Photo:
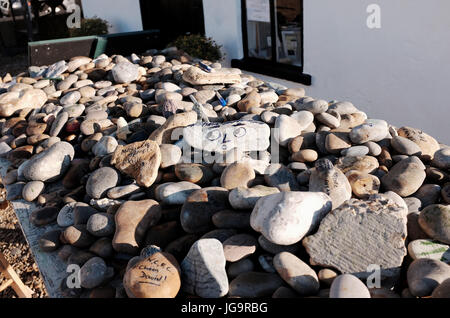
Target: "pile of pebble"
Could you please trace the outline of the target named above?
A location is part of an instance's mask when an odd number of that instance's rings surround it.
[[[23,199],[41,205],[29,217],[36,228],[57,222],[59,230],[45,233],[39,242],[42,251],[56,254],[67,263],[80,266],[80,288],[68,288],[66,279],[61,282],[61,292],[68,297],[258,297],[450,297],[450,149],[419,129],[408,127],[395,127],[380,119],[370,119],[350,102],[327,101],[306,96],[304,88],[289,88],[244,74],[238,69],[222,68],[220,64],[191,58],[173,47],[161,51],[151,50],[142,55],[121,56],[77,57],[45,67],[30,67],[27,73],[0,79],[0,154],[12,163],[4,180],[8,190],[8,200]],[[365,284],[374,277],[380,278],[375,287]]]

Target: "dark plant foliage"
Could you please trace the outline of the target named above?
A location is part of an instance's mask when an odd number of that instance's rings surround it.
[[[108,34],[109,26],[110,26],[107,21],[97,17],[85,19],[81,19],[81,28],[75,28],[69,29],[70,37],[76,37],[96,35],[103,35]]]
[[[221,46],[216,43],[213,39],[199,34],[192,34],[188,35],[184,35],[177,38],[176,40],[169,44],[169,46],[174,46],[188,54],[193,57],[208,60],[214,62],[221,60],[223,57],[221,50]]]

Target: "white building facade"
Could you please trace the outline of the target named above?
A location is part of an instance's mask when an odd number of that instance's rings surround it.
[[[293,53],[297,48],[302,56],[297,59],[291,57],[292,69],[307,76],[305,81],[284,81],[287,77],[277,74],[256,74],[260,78],[282,83],[290,87],[303,86],[309,96],[330,100],[350,101],[373,118],[381,118],[396,126],[409,126],[419,128],[433,136],[443,143],[450,144],[450,108],[447,95],[450,85],[450,1],[446,0],[253,0],[246,0],[247,6],[242,5],[242,0],[203,0],[203,9],[205,34],[223,46],[226,64],[230,65],[232,60],[243,60],[245,53],[267,60],[271,53],[276,55],[277,62],[287,58],[279,55]],[[116,1],[126,3],[127,10],[119,12],[125,21],[117,25],[137,24],[132,28],[118,28],[119,32],[140,30],[135,17],[139,0]],[[291,23],[299,17],[292,12],[301,8],[301,24]],[[279,25],[280,12],[291,20]],[[111,2],[104,0],[90,0],[82,2],[86,13],[86,2]],[[276,34],[276,39],[271,42],[267,36]],[[270,52],[273,43],[278,47]],[[247,24],[243,29],[243,15]],[[102,16],[102,11],[98,10],[97,15]],[[246,65],[245,59],[241,64]]]
[[[394,125],[401,126],[406,125],[419,128],[434,136],[442,143],[450,144],[450,105],[447,93],[450,86],[450,19],[447,14],[450,10],[450,2],[446,0],[303,0],[303,44],[304,60],[303,71],[311,76],[311,86],[304,86],[309,96],[331,100],[347,100],[352,102],[359,108],[367,112],[370,117],[385,119]],[[239,59],[243,57],[242,27],[241,18],[241,0],[203,0],[206,35],[211,37],[224,46],[228,61],[232,59]],[[374,16],[373,4],[379,5],[380,28],[371,28]],[[302,85],[290,82],[282,82],[289,86]]]

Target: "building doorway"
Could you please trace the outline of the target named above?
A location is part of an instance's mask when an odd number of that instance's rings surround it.
[[[205,34],[203,6],[203,0],[154,0],[150,1],[146,0],[140,0],[142,19],[144,30],[152,29],[156,29],[160,30],[161,38],[162,42],[166,42],[166,44],[180,36],[186,34]]]

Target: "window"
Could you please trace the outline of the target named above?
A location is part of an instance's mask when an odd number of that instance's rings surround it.
[[[242,60],[233,60],[231,65],[246,70],[271,76],[278,77],[302,83],[306,85],[311,85],[311,76],[303,73],[303,11],[302,0],[242,0],[242,29],[243,35],[244,57]]]

